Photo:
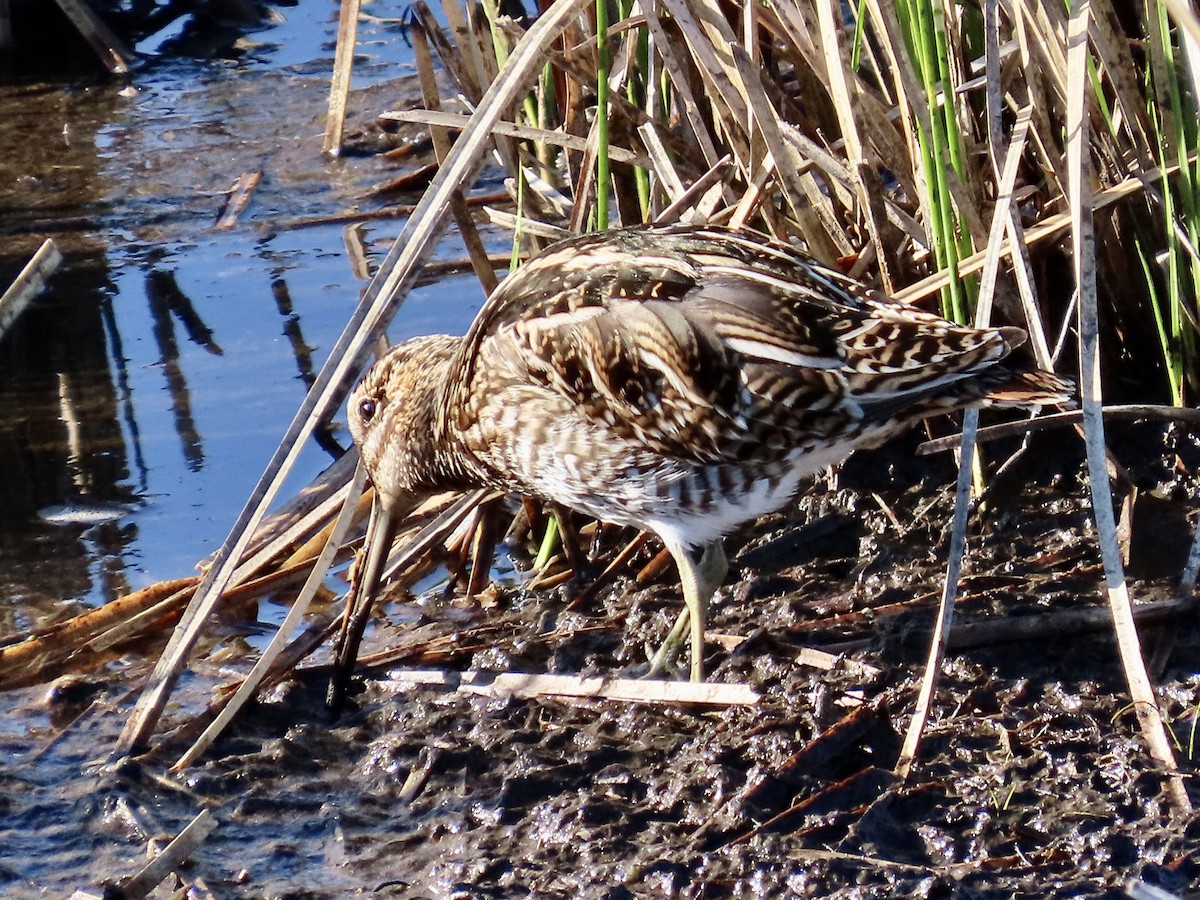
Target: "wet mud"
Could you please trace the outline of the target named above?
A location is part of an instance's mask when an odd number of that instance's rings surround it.
[[[135,809],[152,810],[160,828],[174,832],[203,807],[221,822],[189,867],[219,897],[338,897],[355,891],[400,897],[1121,897],[1127,880],[1138,878],[1184,897],[1200,889],[1200,822],[1171,815],[1131,711],[1108,627],[1059,629],[1015,642],[989,642],[986,626],[1100,605],[1102,578],[1070,439],[1053,434],[1034,446],[1038,465],[1018,467],[973,516],[959,622],[975,646],[950,651],[914,774],[904,783],[891,774],[914,701],[944,564],[952,469],[947,459],[918,460],[912,440],[856,457],[831,481],[813,486],[790,515],[776,517],[731,540],[732,572],[714,607],[710,629],[710,679],[749,682],[763,695],[757,706],[709,710],[616,702],[500,699],[408,686],[386,667],[363,671],[360,691],[339,717],[323,709],[327,669],[313,665],[263,698],[196,767],[163,779],[170,742],[155,759],[89,768],[81,764],[113,737],[128,703],[114,684],[96,684],[37,707],[40,715],[65,715],[90,701],[98,704],[44,754],[77,769],[66,790],[34,784],[25,764],[7,770],[5,842],[57,804],[65,844],[87,848],[40,865],[33,883],[68,887],[88,872],[132,872],[146,834]],[[373,650],[431,631],[459,635],[460,652],[436,660],[444,667],[612,675],[645,660],[645,647],[663,637],[679,607],[670,572],[641,588],[625,577],[574,612],[567,609],[579,586],[531,592],[515,584],[477,604],[433,593],[393,600],[369,638]],[[1168,631],[1175,643],[1160,683],[1182,770],[1191,777],[1200,683],[1195,664],[1200,633],[1190,616],[1142,632],[1148,647]],[[1174,467],[1197,452],[1192,437],[1171,435],[1159,460],[1137,449],[1133,470],[1157,507],[1139,526],[1154,532],[1163,507],[1185,512],[1195,485]],[[1140,602],[1170,595],[1170,578],[1158,571],[1132,582]],[[842,653],[828,670],[799,662],[804,647]],[[1160,532],[1159,545],[1184,544],[1189,535]],[[28,886],[4,860],[9,887]]]

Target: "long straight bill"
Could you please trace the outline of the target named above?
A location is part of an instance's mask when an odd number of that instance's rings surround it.
[[[346,612],[338,639],[333,674],[327,691],[326,704],[332,711],[338,711],[344,702],[374,599],[379,590],[385,565],[399,525],[407,511],[394,509],[395,504],[382,502],[377,492],[373,503],[364,543],[364,555],[356,568],[346,606]]]

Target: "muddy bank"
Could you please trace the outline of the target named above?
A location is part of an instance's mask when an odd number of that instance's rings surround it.
[[[1182,896],[1200,889],[1197,821],[1171,819],[1127,701],[1113,642],[1106,631],[1074,631],[953,652],[947,663],[916,773],[905,785],[890,775],[913,702],[945,553],[943,526],[950,516],[949,462],[916,460],[913,440],[855,458],[837,478],[808,492],[793,517],[768,520],[732,542],[733,571],[715,606],[710,634],[745,637],[735,649],[711,654],[712,680],[750,682],[763,696],[758,706],[711,711],[609,702],[493,699],[405,686],[384,670],[369,671],[349,710],[334,719],[322,708],[326,672],[313,668],[279,688],[243,718],[198,767],[163,781],[160,761],[101,772],[84,764],[115,737],[128,702],[116,684],[98,686],[99,705],[38,760],[7,769],[5,846],[20,848],[22,834],[55,828],[65,846],[84,848],[25,867],[4,859],[8,888],[69,887],[136,868],[144,836],[129,809],[152,810],[161,828],[172,833],[204,807],[221,821],[189,870],[221,897],[334,897],[361,890],[401,897],[577,896],[1120,897],[1126,880],[1138,877]],[[394,602],[370,637],[371,648],[403,642],[422,630],[460,633],[465,650],[440,663],[454,669],[613,673],[645,659],[645,645],[662,638],[679,606],[670,574],[640,590],[624,579],[578,612],[565,612],[568,592],[503,591],[488,608],[430,595]],[[1057,471],[1024,469],[973,523],[961,623],[976,626],[1096,604],[1101,578],[1074,464],[1065,456]],[[1161,685],[1185,773],[1196,767],[1189,754],[1200,687],[1195,669],[1200,631],[1185,619],[1169,625],[1177,641]],[[1172,471],[1176,449],[1190,457],[1192,440],[1174,440],[1159,461],[1132,452],[1141,483],[1171,509],[1183,509],[1194,485]],[[805,647],[856,648],[826,672],[795,661]],[[1170,585],[1157,574],[1132,586],[1139,601],[1166,596]],[[75,770],[66,783],[40,784],[36,772]],[[5,750],[26,755],[37,745],[7,735]],[[499,631],[484,648],[471,629],[485,623]],[[57,730],[47,719],[39,730],[42,741]]]

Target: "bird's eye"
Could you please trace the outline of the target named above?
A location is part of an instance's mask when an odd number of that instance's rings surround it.
[[[378,404],[376,400],[368,398],[360,401],[358,408],[358,412],[364,423],[369,422],[373,419],[378,410]]]

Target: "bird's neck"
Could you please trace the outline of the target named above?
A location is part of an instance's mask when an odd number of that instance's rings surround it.
[[[450,384],[452,360],[449,356],[438,356],[428,361],[428,368],[414,385],[410,396],[405,398],[411,478],[417,486],[434,491],[471,489],[482,485],[480,479],[474,475],[459,450],[461,442],[457,440],[453,412],[450,408]]]

